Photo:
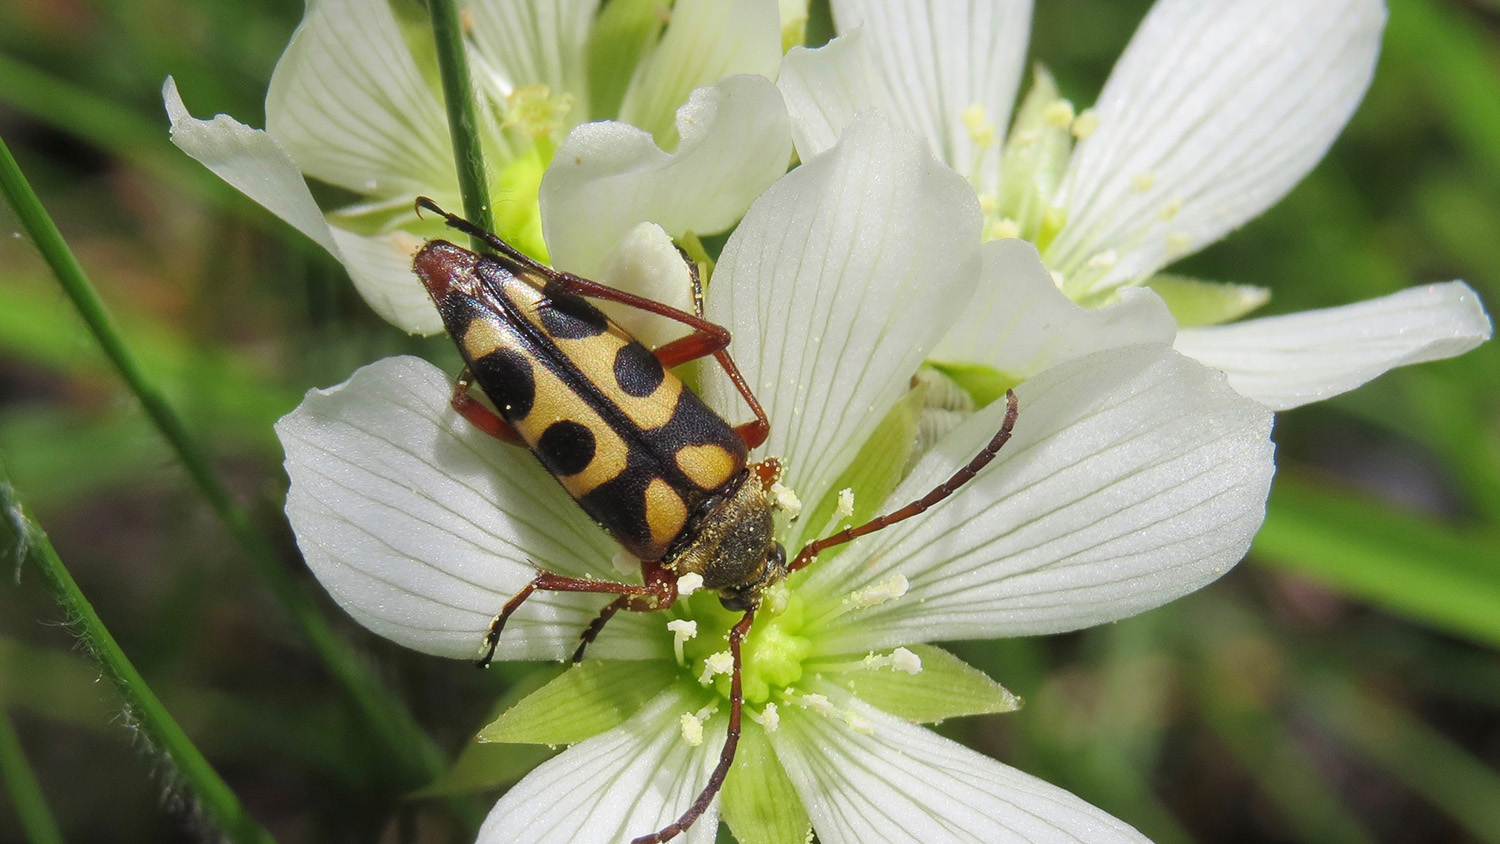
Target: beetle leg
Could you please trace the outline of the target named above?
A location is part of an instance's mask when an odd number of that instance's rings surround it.
[[[520,605],[537,590],[550,591],[613,594],[621,596],[615,603],[622,603],[622,607],[637,611],[653,611],[670,607],[677,598],[675,581],[668,579],[651,580],[644,584],[630,584],[570,577],[540,571],[536,577],[506,603],[499,614],[492,620],[485,638],[485,654],[477,663],[477,667],[484,668],[492,661],[504,626]],[[610,611],[584,631],[584,637],[592,630],[595,636],[614,611]],[[592,638],[587,638],[584,643],[592,642]],[[584,649],[580,647],[577,658]]]
[[[465,366],[457,379],[450,402],[451,406],[473,425],[485,433],[511,445],[526,447],[526,444],[513,427],[495,412],[469,395],[473,380],[470,368]]]
[[[991,462],[1010,437],[1018,415],[1018,401],[1014,391],[1006,391],[1007,410],[1001,427],[984,449],[946,481],[919,499],[893,512],[879,516],[860,526],[846,529],[808,544],[802,548],[788,567],[788,571],[796,571],[810,564],[822,550],[844,543],[920,514],[952,494]]]
[[[587,647],[594,642],[603,628],[616,613],[627,606],[631,596],[621,595],[602,608],[599,614],[580,635],[580,643],[572,656],[572,662],[576,664],[582,661]]]
[[[718,762],[707,783],[694,802],[679,819],[654,833],[633,839],[631,844],[661,844],[686,830],[704,813],[720,790],[735,756],[740,735],[743,705],[742,670],[743,663],[741,645],[753,622],[755,610],[751,609],[731,630],[729,636],[729,644],[733,662],[731,678],[730,710],[728,731]]]

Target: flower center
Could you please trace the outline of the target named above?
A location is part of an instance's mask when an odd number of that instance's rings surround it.
[[[803,663],[811,649],[811,641],[803,635],[803,601],[783,583],[767,590],[752,627],[742,646],[743,667],[742,686],[746,702],[751,705],[762,705],[778,692],[802,679]],[[730,628],[743,616],[740,612],[724,609],[715,592],[704,590],[678,602],[679,619],[671,622],[676,640],[682,642],[682,665],[685,672],[702,685],[711,686],[726,700],[730,695],[732,663],[727,641]],[[693,622],[695,628],[689,639],[682,634],[683,621]]]

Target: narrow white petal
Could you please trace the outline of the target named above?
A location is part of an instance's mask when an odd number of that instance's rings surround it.
[[[1057,288],[1033,245],[1017,238],[988,242],[981,247],[983,266],[979,287],[974,298],[930,357],[944,363],[982,363],[1018,381],[1065,361],[1110,348],[1140,344],[1170,344],[1176,333],[1176,324],[1160,297],[1146,289],[1123,290],[1120,301],[1095,311],[1075,304]]]
[[[400,230],[387,235],[363,236],[332,226],[331,233],[343,259],[343,263],[359,293],[382,318],[409,333],[428,335],[440,332],[443,327],[435,306],[413,272],[412,265],[414,255],[424,241],[417,236]]]
[[[670,150],[674,137],[684,132],[680,114],[674,123],[674,115],[693,90],[730,75],[751,74],[774,80],[782,55],[778,4],[764,0],[679,0],[672,6],[670,23],[656,49],[643,61],[627,89],[618,119],[646,130],[662,145]]]
[[[834,0],[831,4],[837,31],[844,34],[862,28],[880,81],[880,105],[898,125],[915,130],[930,142],[938,156],[964,174],[975,174],[974,184],[980,192],[993,194],[998,184],[1000,147],[1024,66],[1032,8],[1031,0]],[[986,152],[975,145],[962,118],[965,109],[977,104],[995,129],[995,141]]]
[[[589,113],[587,76],[588,40],[600,0],[476,0],[472,4],[472,37],[479,52],[510,86],[546,85],[553,95],[567,93],[574,97],[574,119],[583,119]]]
[[[1107,285],[1142,280],[1164,264],[1206,246],[1273,205],[1317,163],[1354,111],[1372,77],[1386,14],[1381,0],[1247,0],[1230,4],[1210,0],[1160,0],[1152,8],[1110,76],[1096,106],[1100,127],[1078,146],[1063,187],[1068,222],[1046,254],[1050,265],[1071,279],[1084,271],[1090,259],[1114,249],[1119,259],[1090,283]]]
[[[341,256],[324,216],[314,200],[295,161],[266,131],[251,128],[224,114],[205,120],[194,118],[183,103],[174,80],[169,77],[163,86],[163,96],[171,126],[171,139],[173,143],[231,185],[266,208],[336,256]]]
[[[558,573],[612,579],[613,540],[596,528],[528,453],[489,438],[462,419],[447,405],[452,387],[448,376],[419,358],[389,358],[362,368],[341,386],[309,392],[301,405],[275,426],[287,455],[285,466],[291,481],[286,510],[308,565],[341,606],[365,626],[404,645],[442,656],[474,658],[493,615],[536,574],[533,565]],[[579,633],[606,599],[538,593],[525,604],[502,636],[499,653],[502,658],[560,658],[573,649]],[[648,648],[637,614],[622,614],[598,641],[598,655],[658,656],[669,653]]]
[[[674,153],[663,152],[646,132],[622,122],[591,123],[576,127],[561,147],[543,179],[540,197],[546,241],[552,260],[560,268],[586,276],[595,275],[606,252],[629,230],[642,221],[654,221],[676,238],[688,232],[713,235],[736,223],[754,198],[785,172],[792,151],[785,107],[774,85],[760,76],[733,76],[696,91],[676,115],[682,140]]]
[[[702,745],[690,746],[682,739],[678,721],[683,714],[698,709],[698,700],[676,686],[661,694],[623,725],[582,742],[536,768],[503,796],[480,829],[477,844],[618,844],[654,832],[677,819],[702,790],[715,763],[725,735],[722,716],[707,723]],[[716,799],[707,812],[677,840],[689,844],[712,844],[719,828]]]
[[[688,313],[694,310],[690,270],[667,233],[657,224],[644,222],[630,230],[604,258],[596,280],[620,290],[671,306]],[[683,323],[614,302],[601,301],[597,304],[612,319],[652,349],[691,331]]]
[[[441,94],[433,80],[424,77],[407,47],[387,0],[311,0],[304,18],[273,73],[267,96],[267,131],[292,155],[306,175],[365,195],[390,196],[456,192],[456,177]]]
[[[853,122],[856,114],[881,105],[882,80],[877,76],[872,57],[863,44],[866,37],[861,29],[836,38],[820,48],[795,47],[785,56],[777,83],[786,101],[795,148],[800,159],[806,161],[833,147],[845,127]]]
[[[921,727],[890,716],[849,696],[834,682],[818,686],[841,710],[855,713],[867,730],[854,730],[844,718],[784,705],[779,729],[769,735],[778,756],[806,805],[819,839],[826,844],[1122,844],[1150,844],[1133,828],[1064,790],[1009,767]]]
[[[765,452],[786,460],[790,485],[804,501],[817,503],[898,397],[908,389],[910,376],[945,329],[956,304],[970,299],[978,269],[977,247],[980,216],[973,192],[963,180],[931,156],[918,136],[892,126],[877,115],[866,115],[850,126],[838,147],[789,173],[758,199],[723,250],[708,296],[707,317],[731,329],[735,359],[774,423]],[[707,388],[719,408],[735,407],[737,400],[723,378],[711,378]]]
[[[815,641],[828,653],[856,652],[918,641],[1036,634],[1065,631],[1126,617],[1175,599],[1216,579],[1241,559],[1262,520],[1273,468],[1270,411],[1230,390],[1223,375],[1161,346],[1136,346],[1102,352],[1052,368],[1017,388],[1020,411],[1013,438],[979,477],[924,514],[873,535],[813,572],[803,591],[809,602],[833,603],[842,595],[902,573],[911,584],[905,597],[867,609],[827,617]],[[1004,402],[995,402],[941,440],[889,499],[893,507],[917,499],[978,453],[999,427]]]
[[[1279,411],[1344,393],[1395,367],[1460,355],[1490,338],[1493,329],[1476,292],[1461,280],[1415,288],[1351,305],[1258,319],[1222,326],[1182,330],[1175,345],[1180,352],[1227,373],[1231,384],[1237,391]]]

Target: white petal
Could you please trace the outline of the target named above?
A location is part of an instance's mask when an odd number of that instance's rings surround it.
[[[596,279],[617,289],[668,305],[689,313],[694,310],[690,271],[668,234],[657,224],[646,222],[631,229],[605,258]],[[656,348],[668,341],[684,335],[690,330],[680,322],[614,302],[598,301],[598,305],[608,316],[649,347]]]
[[[676,686],[654,699],[623,725],[582,742],[536,768],[503,796],[480,829],[477,844],[618,844],[656,831],[679,818],[704,787],[724,739],[723,717],[708,722],[702,744],[693,748],[682,739],[679,724],[680,715],[698,709],[694,697]],[[678,839],[686,844],[714,842],[718,828],[717,799],[707,812]]]
[[[1065,361],[1110,348],[1139,344],[1170,344],[1176,333],[1176,324],[1160,297],[1146,289],[1123,290],[1121,300],[1098,310],[1085,309],[1069,299],[1056,286],[1033,245],[1018,238],[987,242],[980,248],[984,263],[976,296],[930,357],[944,363],[983,363],[1018,381]]]
[[[1347,392],[1392,368],[1460,355],[1490,338],[1492,326],[1475,291],[1462,281],[1457,281],[1409,289],[1379,298],[1345,306],[1252,320],[1230,325],[1182,330],[1175,345],[1180,352],[1227,373],[1230,384],[1243,394],[1279,411]]]
[[[185,107],[174,80],[169,77],[163,86],[163,95],[171,126],[171,139],[173,143],[231,185],[281,218],[342,260],[324,216],[314,200],[295,161],[266,131],[251,128],[222,113],[206,121],[194,118]]]
[[[313,0],[273,74],[267,96],[267,131],[288,151],[307,175],[361,194],[384,196],[456,193],[456,174],[441,95],[434,82],[424,78],[406,45],[388,0]]]
[[[862,722],[863,730],[853,729],[844,718],[784,705],[780,729],[770,734],[776,753],[806,805],[819,839],[826,844],[959,844],[1149,844],[1148,840],[1126,824],[1064,790],[1009,767],[921,727],[890,716],[845,694],[836,683],[825,683],[817,688]]]
[[[866,37],[861,29],[836,38],[820,48],[794,47],[785,57],[777,83],[786,101],[795,148],[800,159],[806,161],[835,146],[843,130],[860,112],[881,106],[881,81],[875,72],[873,59],[863,43]]]
[[[757,195],[784,173],[792,151],[784,105],[774,85],[759,76],[733,76],[696,91],[676,115],[682,140],[674,154],[663,152],[646,132],[619,121],[579,125],[562,145],[542,181],[540,199],[548,251],[557,267],[589,277],[595,275],[606,252],[629,230],[642,221],[656,222],[676,238],[686,233],[714,234],[734,224]]]
[[[435,306],[413,272],[412,265],[414,255],[424,241],[415,235],[402,231],[367,237],[333,227],[331,231],[343,257],[343,263],[359,293],[382,318],[409,333],[428,335],[440,332],[443,326]]]
[[[1103,352],[1054,367],[1020,386],[1016,434],[982,475],[924,514],[878,533],[813,571],[802,592],[809,604],[835,605],[841,595],[902,573],[911,583],[904,598],[811,622],[820,651],[848,653],[918,641],[1036,634],[1065,631],[1126,617],[1175,599],[1219,577],[1242,558],[1262,520],[1273,467],[1269,411],[1229,389],[1222,375],[1163,347],[1137,346]],[[915,500],[964,465],[998,430],[1004,403],[996,401],[940,441],[890,498],[891,507]]]
[[[573,96],[575,117],[589,114],[587,74],[588,40],[600,0],[475,0],[470,7],[473,15],[471,32],[476,48],[490,66],[496,69],[510,86],[546,85],[553,95],[566,93]]]
[[[945,329],[956,304],[970,299],[978,268],[979,211],[973,192],[961,178],[931,157],[920,138],[869,114],[851,125],[836,148],[794,170],[761,195],[725,246],[707,297],[707,317],[731,329],[733,355],[773,422],[766,452],[786,459],[791,487],[807,502],[818,502],[893,403],[909,386],[910,376]],[[736,405],[726,379],[710,378],[706,390],[721,409]]]
[[[1317,163],[1352,114],[1371,79],[1386,13],[1380,0],[1247,0],[1230,4],[1210,0],[1158,0],[1113,70],[1096,107],[1100,127],[1078,146],[1063,188],[1068,222],[1047,252],[1048,263],[1071,280],[1089,278],[1089,287],[1142,280],[1169,261],[1206,246],[1273,205]],[[1087,272],[1088,260],[1113,250],[1119,257],[1104,273]],[[1176,206],[1175,216],[1162,210]]]
[[[995,130],[995,140],[978,167],[974,185],[981,193],[994,194],[998,184],[1000,143],[1014,102],[1024,64],[1032,7],[1030,0],[875,0],[832,0],[832,9],[837,31],[844,34],[862,28],[880,82],[880,105],[898,125],[915,130],[930,142],[938,156],[964,174],[975,173],[979,150],[961,116],[972,105],[980,106]]]
[[[474,658],[493,615],[535,575],[534,565],[563,574],[616,578],[609,561],[615,548],[611,539],[593,525],[529,454],[491,439],[464,421],[448,405],[452,382],[445,374],[419,358],[389,358],[364,367],[337,388],[310,391],[299,408],[276,424],[291,481],[286,510],[308,565],[341,606],[365,626],[404,645],[442,656]],[[528,600],[502,636],[499,653],[502,658],[562,658],[606,599],[599,596],[574,597],[539,593]],[[597,643],[597,655],[664,656],[670,651],[651,648],[641,632],[643,620],[621,614]]]
[[[674,115],[693,90],[730,75],[753,74],[773,80],[782,56],[779,11],[777,4],[763,0],[678,0],[672,8],[670,24],[655,50],[640,65],[627,90],[620,111],[620,120],[646,130],[665,148],[671,149],[675,137],[684,131],[680,114],[674,122]]]

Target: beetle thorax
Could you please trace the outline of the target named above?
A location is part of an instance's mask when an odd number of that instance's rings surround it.
[[[781,545],[774,540],[773,502],[765,487],[752,472],[747,471],[722,497],[714,499],[685,534],[686,542],[670,556],[667,565],[677,574],[697,573],[703,577],[704,586],[718,591],[726,606],[737,609],[757,605],[762,590],[785,576],[785,553]]]

